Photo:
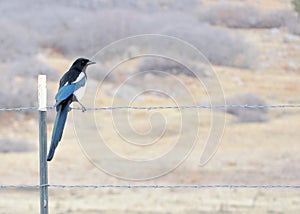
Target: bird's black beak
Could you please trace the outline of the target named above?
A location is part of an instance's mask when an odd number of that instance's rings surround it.
[[[96,63],[95,61],[91,61],[91,60],[87,62],[87,65],[97,64]]]

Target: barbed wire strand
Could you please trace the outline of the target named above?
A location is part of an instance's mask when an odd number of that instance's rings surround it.
[[[131,189],[195,189],[218,188],[230,188],[228,189],[236,188],[253,189],[257,188],[262,189],[300,189],[300,185],[243,185],[227,184],[205,185],[110,185],[112,184],[104,185],[74,185],[52,184],[46,184],[42,185],[0,185],[0,189],[10,189],[14,188],[29,189],[35,189],[47,186],[51,188],[89,188],[95,189],[102,188],[108,188]],[[87,108],[85,109],[91,111],[104,110],[120,110],[124,109],[143,110],[171,109],[219,109],[232,108],[255,109],[263,109],[286,108],[300,108],[300,104],[282,104],[280,105],[226,105],[210,106],[206,105],[180,106],[150,106],[146,107],[134,106],[117,106],[105,107]],[[34,110],[38,110],[38,107],[34,106],[28,107],[1,108],[0,107],[0,111],[19,111]],[[54,106],[49,106],[46,108],[50,110],[55,108]],[[71,108],[77,110],[81,110],[81,108]]]
[[[30,106],[32,107],[19,107],[5,108],[0,108],[0,111],[19,111],[34,110],[38,110],[38,107],[34,106]]]
[[[253,109],[264,109],[285,108],[300,108],[300,104],[280,104],[278,105],[218,105],[214,106],[206,105],[194,105],[188,106],[190,105],[182,106],[114,106],[104,107],[86,108],[87,111],[108,110],[120,110],[124,109],[141,110],[148,110],[169,109],[221,109],[232,108]],[[4,108],[0,108],[0,111],[19,111],[34,110],[38,110],[38,107],[34,106],[29,106],[31,107],[24,107]],[[51,110],[55,108],[54,106],[47,106],[47,110]],[[74,110],[81,110],[83,109],[76,107],[71,108]]]
[[[242,189],[300,189],[300,185],[244,185],[226,184],[204,185],[110,185],[112,184],[104,185],[73,185],[53,184],[46,184],[42,185],[0,185],[0,189],[12,189],[16,188],[27,189],[36,189],[47,186],[48,187],[52,188],[67,189],[79,189],[83,188],[96,189],[104,189],[108,188],[125,189],[201,189],[216,188],[237,189],[237,188]]]

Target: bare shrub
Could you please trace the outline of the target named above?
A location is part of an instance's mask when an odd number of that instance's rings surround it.
[[[293,34],[300,36],[300,18],[298,17],[294,19],[289,21],[287,24],[288,30]]]
[[[224,25],[230,27],[248,27],[252,25],[257,22],[258,12],[253,6],[247,4],[247,6],[237,6],[233,4],[222,2],[213,5],[207,9],[203,9],[199,11],[199,17],[201,21],[206,21],[210,23],[210,24],[219,25]]]
[[[24,2],[20,2],[16,0],[0,1],[0,12],[6,13],[4,21],[0,21],[3,31],[0,38],[4,40],[4,47],[0,53],[4,57],[1,59],[11,58],[14,54],[21,55],[30,55],[36,52],[38,47],[45,48],[49,48],[71,57],[79,55],[91,56],[105,46],[115,41],[132,35],[150,33],[164,33],[175,36],[188,41],[201,50],[213,64],[242,67],[249,67],[252,63],[253,56],[249,47],[240,36],[235,36],[230,33],[226,29],[200,24],[194,15],[190,8],[195,8],[202,3],[196,0],[191,0],[183,2],[178,0],[159,0],[143,2],[132,1],[128,0],[124,1],[102,1],[95,0],[84,2],[76,0],[71,2],[64,0],[58,0],[50,2],[31,0]],[[53,79],[57,78],[54,74]]]
[[[232,3],[221,2],[215,4],[208,9],[199,11],[199,16],[200,20],[208,22],[215,25],[224,25],[228,27],[237,28],[277,28],[285,25],[288,19],[292,18],[293,15],[290,10],[275,10],[264,12],[250,4],[245,3],[237,5]]]
[[[183,74],[185,75],[194,77],[195,75],[192,71],[196,69],[190,68],[188,68],[178,62],[173,61],[173,60],[160,57],[161,58],[153,57],[146,57],[138,66],[138,71],[148,73],[152,71],[156,74],[159,73],[156,71],[159,71],[173,74],[177,75],[178,74]],[[204,75],[204,70],[203,73]]]
[[[7,72],[3,73],[0,80],[1,87],[0,92],[0,106],[5,108],[12,107],[34,106],[36,105],[37,96],[37,92],[36,88],[37,85],[36,80],[31,78],[17,79],[11,74]]]
[[[254,109],[250,108],[236,108],[230,107],[226,109],[227,114],[228,113],[236,116],[236,120],[233,122],[239,122],[243,123],[252,122],[264,122],[268,121],[266,109],[259,108]],[[251,93],[239,93],[227,99],[226,100],[226,104],[229,105],[240,105],[259,106],[266,105],[266,103],[259,95]]]
[[[0,58],[2,62],[5,61],[11,61],[21,56],[28,56],[32,55],[36,53],[38,49],[37,44],[35,41],[35,34],[29,31],[21,25],[10,20],[1,17],[0,24],[1,31],[0,36],[1,45],[0,54]]]
[[[12,94],[10,94],[10,102],[11,102],[10,106],[22,107],[25,106],[36,106],[37,102],[37,81],[33,79],[24,79],[18,83],[18,87],[15,89],[14,89]]]
[[[18,78],[14,77],[14,75],[7,72],[2,74],[0,81],[1,86],[0,91],[0,107],[5,108],[26,107],[37,106],[37,79],[33,78]],[[27,110],[25,111],[20,111],[14,112],[13,111],[14,115],[10,115],[10,119],[15,120],[24,119],[24,115],[30,115],[30,117],[36,117],[37,115],[36,110]],[[49,106],[54,105],[55,102],[54,97],[54,92],[48,89],[47,94],[47,102]],[[49,121],[53,121],[54,116],[53,115],[54,111],[49,111],[48,116]],[[0,114],[4,114],[8,112],[2,111]]]
[[[128,36],[137,34],[141,32],[141,22],[144,17],[136,13],[129,11],[108,10],[104,10],[97,14],[93,14],[83,13],[79,19],[74,20],[77,24],[73,24],[68,22],[65,23],[66,29],[63,34],[60,34],[58,38],[51,38],[43,45],[54,48],[69,56],[74,56],[79,54],[89,56],[87,55],[92,55],[105,46],[114,41]]]
[[[47,75],[47,79],[51,81],[57,81],[59,77],[59,74],[57,70],[51,67],[45,63],[39,60],[32,58],[25,58],[18,60],[10,65],[9,64],[8,72],[15,75],[27,78],[31,77],[36,79],[39,74],[45,74]]]
[[[132,9],[138,11],[149,13],[160,11],[160,10],[165,11],[174,11],[178,10],[183,11],[189,11],[193,8],[201,4],[201,0],[184,0],[186,1],[178,0],[152,0],[140,1],[126,0],[118,1],[96,0],[91,0],[87,1],[77,0],[72,0],[72,5],[73,7],[89,9],[93,10],[110,9]],[[70,2],[67,0],[55,0],[51,2],[57,2],[66,6],[70,7]]]
[[[28,152],[33,150],[32,146],[27,142],[25,141],[14,140],[9,138],[2,138],[4,139],[0,139],[0,153],[4,153],[19,152]]]
[[[102,68],[105,67],[99,63],[97,63],[97,64],[90,67],[87,75],[89,76],[87,77],[101,82],[104,81],[114,81],[115,79],[115,74],[112,72],[108,74],[108,71]]]
[[[211,63],[219,65],[232,66],[236,67],[247,68],[251,67],[255,59],[254,50],[244,41],[242,37],[236,34],[231,34],[228,29],[219,27],[215,27],[207,24],[198,24],[197,26],[191,25],[179,26],[175,26],[162,31],[162,33],[173,36],[177,37],[186,41],[197,47],[208,59]]]
[[[10,73],[2,71],[1,70],[0,86],[1,84],[0,93],[0,103],[1,107],[9,107],[11,104],[10,99],[10,95],[13,89],[13,78],[11,74],[10,76]]]
[[[188,14],[178,12],[170,13],[158,13],[150,15],[142,13],[138,11],[127,9],[113,9],[111,10],[102,10],[97,13],[85,13],[80,16],[80,18],[74,20],[75,24],[65,22],[66,29],[57,37],[53,37],[44,42],[43,46],[54,48],[67,55],[72,57],[79,54],[88,56],[93,55],[102,48],[111,43],[122,38],[139,34],[152,33],[158,33],[165,27],[180,23],[192,23],[197,24],[197,20]]]
[[[187,21],[186,17],[191,17],[190,8],[200,4],[199,0],[190,0],[183,2],[180,0],[158,0],[142,2],[129,0],[123,1],[116,1],[96,0],[84,1],[76,0],[71,2],[66,0],[56,0],[49,2],[33,0],[22,2],[15,0],[9,1],[0,1],[0,12],[4,13],[7,20],[3,21],[3,25],[14,26],[14,32],[21,26],[23,30],[12,36],[16,37],[11,41],[18,40],[23,36],[32,40],[34,46],[39,45],[44,48],[52,48],[60,52],[69,56],[84,55],[88,56],[95,53],[103,47],[114,41],[128,36],[145,33],[158,33],[162,25],[174,23]],[[8,29],[7,33],[13,30]],[[30,46],[29,42],[24,43]],[[5,35],[2,34],[4,39]]]

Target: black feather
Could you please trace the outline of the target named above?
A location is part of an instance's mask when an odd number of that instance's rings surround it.
[[[47,161],[51,161],[54,155],[55,150],[62,137],[63,132],[69,109],[70,105],[72,101],[72,97],[70,96],[68,99],[59,105],[57,107],[57,112],[55,120],[53,129],[51,142],[50,147],[50,149],[47,157]]]

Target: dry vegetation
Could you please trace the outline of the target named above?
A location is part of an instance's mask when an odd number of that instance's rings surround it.
[[[300,22],[291,2],[278,0],[254,1],[215,1],[197,0],[113,1],[101,0],[79,1],[55,0],[50,2],[33,0],[23,1],[0,1],[1,31],[0,67],[1,71],[0,107],[36,106],[36,77],[39,72],[47,74],[49,82],[49,105],[52,105],[58,79],[76,56],[90,56],[109,43],[127,36],[145,33],[162,33],[186,40],[203,52],[213,65],[223,87],[226,100],[229,104],[243,104],[256,105],[290,103],[299,104],[300,78]],[[104,173],[89,162],[81,150],[73,129],[72,113],[69,118],[64,137],[53,162],[49,163],[49,182],[55,184],[176,184],[181,185],[200,184],[279,184],[299,185],[300,170],[299,165],[300,113],[298,109],[247,110],[227,109],[224,135],[218,151],[211,161],[202,168],[198,164],[203,146],[210,130],[210,112],[198,110],[198,117],[201,122],[189,124],[189,130],[198,125],[201,132],[196,146],[185,162],[173,172],[161,178],[139,183],[119,180]],[[95,190],[85,189],[50,189],[50,212],[55,213],[181,213],[296,213],[300,210],[300,195],[298,190],[288,189],[213,189],[193,190],[99,189]],[[197,104],[207,104],[206,91],[198,80],[187,70],[173,61],[146,59],[125,63],[104,81],[96,100],[97,106],[112,106],[114,93],[119,104],[129,103],[144,106],[171,105],[173,100],[161,94],[148,93],[131,100],[141,89],[150,87],[163,89],[184,104],[188,104],[184,91],[180,91],[172,78],[151,74],[145,75],[127,85],[122,92],[116,93],[120,84],[136,71],[159,70],[173,75],[185,85]],[[0,112],[0,184],[38,184],[38,143],[36,111],[24,112]],[[0,213],[38,213],[38,191],[17,189],[0,189]],[[106,142],[119,153],[133,158],[137,155],[153,155],[160,151],[132,150],[122,145],[113,125],[111,112],[101,111],[95,115]],[[180,112],[171,110],[162,112],[168,120],[163,149],[169,149],[176,140],[177,120]],[[130,125],[143,132],[147,131],[149,118],[155,123],[152,112],[141,111],[129,113],[134,122]],[[89,87],[98,87],[98,83],[104,79],[106,62],[98,62],[96,67],[89,69]],[[94,134],[89,123],[81,123],[82,128],[87,137],[86,141],[93,142]],[[203,80],[209,81],[211,75],[203,69]],[[127,129],[125,121],[120,121],[119,126]],[[91,99],[87,93],[84,102],[89,103]],[[52,123],[48,124],[48,133],[51,133]],[[193,67],[202,66],[193,61]],[[53,112],[49,112],[51,121],[53,121]],[[136,137],[131,133],[128,137]]]

